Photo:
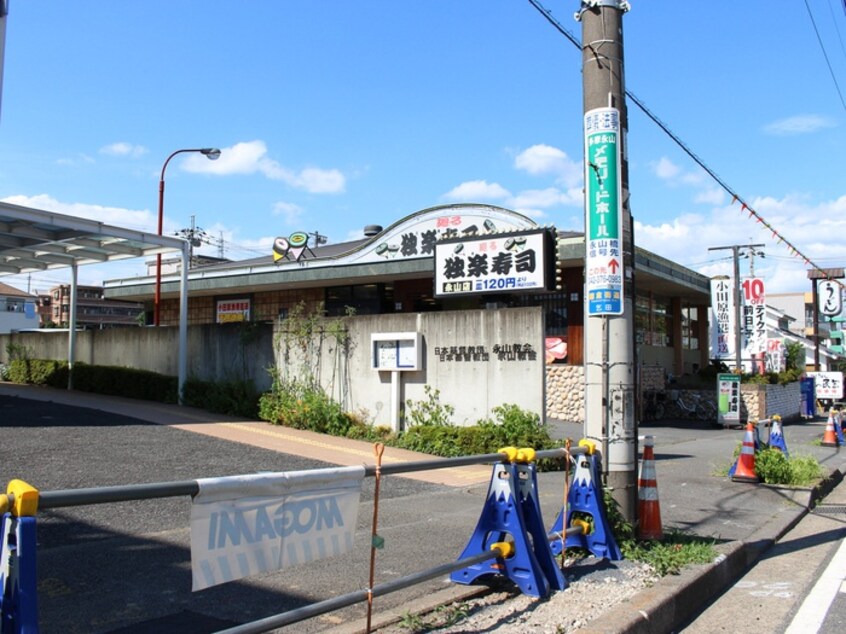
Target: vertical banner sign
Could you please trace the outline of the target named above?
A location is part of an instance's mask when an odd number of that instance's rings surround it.
[[[711,330],[713,338],[712,345],[712,357],[718,359],[732,358],[734,354],[734,311],[732,299],[732,287],[730,279],[711,279]]]
[[[623,314],[622,197],[620,174],[621,160],[619,111],[614,108],[599,108],[588,111],[584,118],[585,134],[586,226],[587,230],[585,273],[589,315]]]
[[[740,376],[736,374],[718,374],[717,384],[718,400],[718,415],[719,423],[724,426],[728,426],[732,424],[738,424],[740,420],[741,403],[740,392]]]
[[[254,474],[202,479],[198,480],[199,492],[193,499],[191,514],[191,555],[194,591],[245,577],[342,554],[352,550],[364,467],[356,466],[297,471]]]
[[[782,372],[786,370],[786,347],[784,343],[781,339],[767,339],[766,367],[766,371],[776,373]]]
[[[820,313],[827,316],[838,316],[842,311],[842,296],[840,287],[838,283],[832,280],[820,280],[818,283],[817,293],[818,301],[818,308]]]
[[[742,311],[742,329],[743,357],[751,357],[767,351],[767,336],[765,316],[766,312],[765,299],[765,290],[764,281],[759,278],[748,278],[741,283],[744,296],[744,303]]]

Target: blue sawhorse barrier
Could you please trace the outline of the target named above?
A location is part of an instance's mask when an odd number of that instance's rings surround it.
[[[36,517],[16,517],[7,512],[0,519],[0,535],[2,539],[2,559],[0,563],[0,586],[2,590],[0,597],[0,631],[4,634],[34,634],[38,633],[36,563]]]
[[[598,558],[604,558],[617,561],[623,558],[608,521],[603,495],[597,484],[600,476],[599,461],[598,456],[592,453],[578,456],[573,481],[568,493],[566,515],[566,526],[570,527],[576,519],[583,520],[587,517],[591,528],[587,534],[567,535],[564,543],[559,539],[552,542],[551,547],[554,554],[559,556],[564,548],[578,547],[586,549]],[[564,509],[561,509],[554,523],[549,535],[564,533]]]
[[[524,594],[537,597],[547,597],[551,588],[564,589],[565,582],[551,552],[543,525],[536,493],[536,480],[534,464],[527,464],[534,456],[533,450],[513,450],[509,448],[511,463],[494,465],[487,496],[477,525],[459,560],[489,551],[494,543],[506,541],[510,537],[513,542],[513,555],[503,558],[493,557],[487,561],[465,567],[452,573],[450,579],[456,583],[469,584],[482,576],[492,574],[505,576],[518,586]],[[525,460],[524,464],[515,464],[515,460]]]

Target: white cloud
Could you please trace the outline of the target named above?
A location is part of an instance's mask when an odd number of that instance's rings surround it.
[[[304,210],[299,206],[293,203],[281,202],[276,202],[273,208],[273,215],[282,215],[285,219],[285,224],[290,226],[295,224],[301,216]]]
[[[707,215],[693,214],[679,216],[667,222],[652,224],[635,220],[635,233],[637,246],[699,271],[704,275],[731,274],[733,266],[731,251],[708,251],[709,247],[751,244],[763,244],[764,258],[755,258],[755,275],[764,279],[768,293],[810,291],[807,275],[808,266],[796,250],[820,267],[843,266],[842,236],[846,235],[846,196],[826,201],[812,201],[801,195],[788,195],[783,198],[761,197],[748,201],[748,205],[764,220],[760,221],[738,202],[713,208]],[[741,259],[741,275],[748,275],[749,259]]]
[[[263,141],[255,141],[238,143],[228,148],[222,148],[220,157],[213,161],[198,153],[189,154],[182,165],[183,169],[190,172],[223,175],[242,174],[240,175],[261,174],[272,180],[279,180],[294,188],[317,194],[337,194],[345,191],[346,179],[343,173],[336,169],[325,169],[314,167],[307,167],[299,171],[285,167],[267,156],[267,147]]]
[[[559,149],[545,144],[536,144],[520,152],[515,158],[514,167],[535,176],[552,175],[556,181],[569,187],[577,185],[583,180],[582,161],[573,161],[566,153]]]
[[[144,146],[136,145],[124,142],[117,142],[101,147],[98,153],[111,156],[117,156],[135,158],[145,155],[148,151]]]
[[[831,119],[817,115],[799,115],[775,121],[764,126],[763,130],[767,134],[778,136],[789,136],[813,133],[826,128],[836,127],[836,123]]]
[[[511,196],[509,191],[497,183],[489,183],[485,180],[475,180],[462,183],[443,195],[444,199],[456,201],[473,201],[496,200],[502,200]]]
[[[542,190],[525,190],[510,198],[506,204],[518,210],[522,208],[545,209],[561,205],[580,205],[584,202],[581,189],[574,189],[563,191],[554,187],[550,187]]]
[[[681,172],[681,168],[673,163],[671,160],[665,157],[661,157],[658,161],[652,162],[650,165],[655,175],[664,180],[671,180],[678,176]]]
[[[13,204],[57,213],[75,217],[82,217],[115,226],[151,232],[156,232],[157,216],[147,210],[132,210],[123,208],[84,203],[67,203],[59,201],[46,194],[31,196],[18,195],[2,198],[3,201]]]
[[[694,198],[694,202],[698,203],[709,204],[717,206],[723,204],[726,198],[724,190],[715,187],[715,188],[706,189],[698,192]]]
[[[68,166],[87,165],[95,163],[95,159],[85,154],[80,153],[74,157],[59,158],[56,162],[57,164],[63,166]]]

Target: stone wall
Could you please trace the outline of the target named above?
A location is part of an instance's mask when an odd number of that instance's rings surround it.
[[[584,422],[584,367],[564,364],[554,364],[546,367],[546,417],[574,422]]]
[[[784,421],[800,419],[800,387],[798,381],[785,385],[763,385],[745,384],[741,385],[741,394],[743,402],[741,416],[754,420],[759,420],[771,417],[776,414],[780,415]]]

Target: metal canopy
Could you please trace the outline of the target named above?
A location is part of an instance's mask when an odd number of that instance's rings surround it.
[[[8,275],[105,262],[130,258],[143,257],[173,251],[182,251],[187,243],[184,239],[147,233],[104,224],[100,222],[0,202],[0,275]]]
[[[69,320],[68,363],[72,370],[75,359],[77,281],[78,266],[153,255],[175,251],[181,252],[179,338],[178,353],[178,384],[180,403],[187,372],[187,266],[190,250],[189,242],[185,239],[154,234],[114,226],[91,220],[0,202],[0,276],[10,275],[61,268],[71,268],[71,300]],[[68,388],[72,389],[72,371]]]

